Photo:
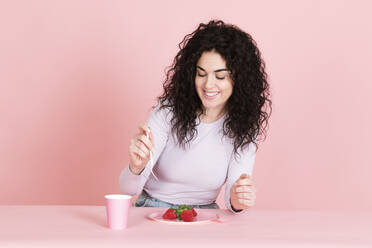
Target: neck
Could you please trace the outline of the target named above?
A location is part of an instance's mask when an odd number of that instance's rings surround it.
[[[220,108],[222,109],[203,109],[203,112],[200,117],[201,121],[205,123],[208,123],[216,121],[222,117],[226,112],[224,108]]]

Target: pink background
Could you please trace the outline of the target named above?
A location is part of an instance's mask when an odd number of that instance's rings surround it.
[[[145,121],[156,98],[161,93],[165,67],[170,65],[178,50],[178,43],[200,23],[216,18],[235,24],[251,34],[257,42],[266,62],[272,90],[273,109],[268,136],[257,154],[254,177],[258,187],[256,209],[372,210],[371,147],[368,142],[372,137],[368,127],[372,126],[371,74],[372,44],[371,14],[372,4],[367,1],[214,1],[7,1],[0,4],[0,204],[81,204],[104,205],[104,194],[118,192],[118,175],[127,164],[129,140],[137,130],[138,124]],[[222,194],[217,201],[223,205]]]

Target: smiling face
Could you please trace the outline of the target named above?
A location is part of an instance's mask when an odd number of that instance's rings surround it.
[[[215,117],[224,113],[226,103],[232,93],[233,88],[233,84],[230,75],[230,71],[226,67],[226,63],[219,53],[212,51],[207,52],[203,52],[197,63],[197,70],[195,78],[195,85],[198,95],[202,102],[203,106],[203,110],[205,115]]]

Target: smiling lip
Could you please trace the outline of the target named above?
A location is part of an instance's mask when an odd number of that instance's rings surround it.
[[[219,94],[221,92],[209,92],[208,91],[209,95],[206,94],[208,93],[204,91],[204,97],[207,99],[212,99],[216,98]]]

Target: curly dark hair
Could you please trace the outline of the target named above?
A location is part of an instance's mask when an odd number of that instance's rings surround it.
[[[230,76],[233,82],[233,91],[226,104],[227,116],[223,124],[223,135],[232,139],[234,144],[234,153],[238,155],[238,148],[242,149],[252,141],[258,149],[258,137],[264,135],[266,140],[266,128],[268,124],[268,120],[272,110],[267,75],[265,71],[265,64],[255,42],[251,36],[234,25],[226,24],[220,20],[212,20],[207,24],[201,23],[195,31],[185,36],[182,42],[178,44],[180,50],[174,59],[173,64],[168,69],[163,87],[164,93],[156,99],[160,102],[160,109],[167,108],[174,114],[171,120],[172,133],[177,135],[178,143],[181,147],[190,142],[197,133],[196,126],[196,118],[202,114],[202,104],[195,87],[196,65],[203,52],[215,51],[221,55],[231,73]],[[265,111],[269,107],[269,113]]]

